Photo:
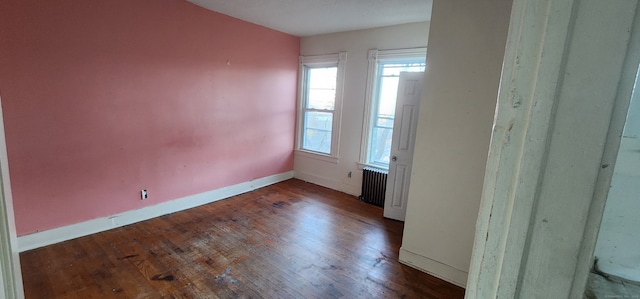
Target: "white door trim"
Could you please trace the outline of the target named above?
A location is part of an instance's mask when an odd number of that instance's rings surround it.
[[[592,268],[595,249],[602,220],[614,170],[614,166],[618,153],[633,92],[640,92],[640,90],[634,90],[636,78],[640,73],[639,67],[640,61],[640,2],[634,1],[636,6],[630,42],[624,63],[617,96],[614,103],[611,121],[608,129],[601,166],[596,183],[590,208],[587,215],[587,219],[581,247],[577,259],[577,265],[571,291],[572,295],[581,296],[586,287],[588,275]]]
[[[24,298],[23,287],[16,233],[12,199],[11,195],[5,134],[1,105],[0,106],[0,185],[0,298],[15,298],[19,299]]]
[[[637,24],[637,1],[570,0],[566,1],[540,0],[514,0],[495,120],[488,161],[467,289],[466,298],[582,298],[598,229],[607,183],[610,178],[622,128],[620,121],[626,114],[634,72],[630,69],[638,66],[637,31],[632,38],[628,30]]]

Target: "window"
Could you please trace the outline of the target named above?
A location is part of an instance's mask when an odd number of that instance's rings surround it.
[[[306,95],[304,111],[304,122],[303,143],[302,148],[308,150],[327,154],[331,154],[331,145],[333,122],[335,107],[336,82],[337,76],[337,67],[306,67]]]
[[[361,158],[361,163],[382,168],[388,168],[391,146],[397,94],[400,72],[423,72],[425,68],[426,48],[397,50],[380,51],[374,50],[369,51],[369,80],[367,86],[367,97],[368,101],[365,107],[366,115],[363,131],[363,136]]]
[[[345,52],[339,54],[316,56],[304,56],[300,58],[300,86],[299,90],[300,106],[298,125],[298,150],[318,155],[337,158],[338,147],[343,75],[346,58]]]

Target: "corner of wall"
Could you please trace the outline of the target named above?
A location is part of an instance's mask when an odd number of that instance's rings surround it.
[[[466,287],[468,272],[453,267],[413,252],[401,247],[400,249],[399,262],[406,265],[417,269],[463,288]]]
[[[294,177],[301,180],[335,190],[349,194],[355,196],[359,196],[361,191],[359,187],[354,185],[347,184],[342,181],[332,179],[323,177],[307,172],[299,171],[295,171]]]

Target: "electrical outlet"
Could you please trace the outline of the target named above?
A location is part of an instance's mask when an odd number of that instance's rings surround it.
[[[148,197],[148,193],[146,189],[142,189],[144,190],[141,190],[141,200],[147,199]]]

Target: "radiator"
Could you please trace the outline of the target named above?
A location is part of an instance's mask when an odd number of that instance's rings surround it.
[[[372,204],[379,207],[384,207],[384,202],[386,190],[387,175],[387,171],[369,167],[365,167],[363,170],[363,177],[361,194],[359,198],[362,201],[366,203]]]

